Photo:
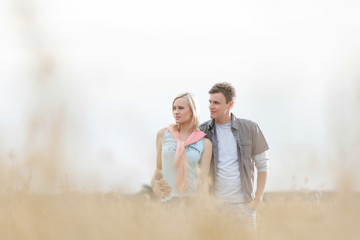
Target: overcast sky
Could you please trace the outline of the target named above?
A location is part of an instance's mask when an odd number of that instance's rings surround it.
[[[116,1],[50,0],[18,1],[2,0],[0,4],[0,157],[4,170],[16,166],[25,175],[32,169],[32,191],[41,191],[44,186],[44,168],[36,168],[37,162],[28,158],[30,152],[47,145],[53,135],[52,126],[58,128],[60,163],[56,173],[61,180],[66,172],[72,188],[100,191],[124,190],[137,192],[142,184],[148,184],[155,167],[155,137],[158,130],[172,123],[171,102],[178,93],[189,91],[197,95],[201,108],[201,122],[208,119],[208,91],[214,83],[224,81],[232,82],[238,93],[233,111],[237,117],[248,118],[259,124],[269,144],[270,172],[267,191],[305,188],[316,190],[335,189],[339,162],[347,162],[351,167],[359,163],[356,150],[360,141],[359,114],[360,70],[360,1],[354,1],[202,1]],[[15,160],[8,157],[10,152],[15,154]],[[340,152],[347,152],[346,158]]]

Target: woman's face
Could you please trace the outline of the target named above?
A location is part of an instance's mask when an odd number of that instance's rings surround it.
[[[179,124],[187,123],[192,121],[192,117],[193,115],[188,103],[188,100],[185,98],[179,98],[175,100],[173,106],[173,115],[176,123]]]

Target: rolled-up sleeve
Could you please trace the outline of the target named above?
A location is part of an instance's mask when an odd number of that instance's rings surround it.
[[[254,156],[255,168],[256,166],[257,172],[268,172],[269,168],[269,159],[266,152],[267,151],[263,152]]]

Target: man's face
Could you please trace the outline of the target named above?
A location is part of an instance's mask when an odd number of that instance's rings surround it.
[[[219,92],[220,93],[216,93],[210,94],[209,103],[209,105],[210,117],[219,123],[225,123],[230,120],[230,110],[233,105],[233,101],[228,102],[230,103],[226,103],[226,99],[223,93]]]

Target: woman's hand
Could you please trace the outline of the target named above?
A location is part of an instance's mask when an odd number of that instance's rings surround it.
[[[163,198],[167,196],[168,196],[171,191],[171,187],[166,183],[166,181],[162,178],[158,180],[153,179],[151,183],[153,191],[158,197]]]

